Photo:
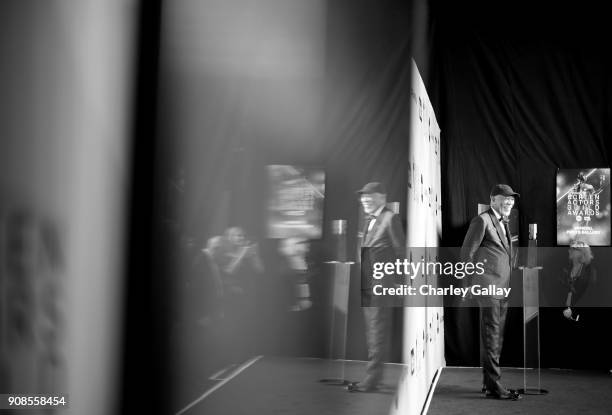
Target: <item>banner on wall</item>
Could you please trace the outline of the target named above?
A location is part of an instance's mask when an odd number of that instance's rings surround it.
[[[410,130],[407,179],[407,256],[418,262],[421,258],[426,261],[435,260],[442,230],[441,210],[442,200],[440,145],[441,132],[423,80],[413,59],[412,72],[410,114]],[[400,381],[397,404],[390,413],[394,414],[420,414],[426,412],[427,398],[434,378],[439,369],[445,365],[443,321],[444,310],[440,302],[428,297],[418,298],[418,307],[404,307],[404,318],[403,359],[407,367]],[[432,275],[427,278],[427,283],[438,287],[439,275]],[[425,247],[419,250],[410,247]]]
[[[558,169],[557,176],[557,245],[568,245],[575,240],[579,240],[593,246],[610,245],[610,168],[592,168],[588,169]]]
[[[323,208],[325,187],[325,174],[323,169],[302,167],[289,165],[268,165],[267,169],[270,192],[268,206],[268,238],[279,238],[300,237],[310,239],[317,239],[322,237]]]

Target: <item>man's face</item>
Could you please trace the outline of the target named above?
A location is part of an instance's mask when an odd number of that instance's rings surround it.
[[[227,236],[230,243],[236,246],[240,246],[245,244],[246,242],[246,235],[244,231],[240,228],[236,227],[235,228],[231,228],[228,232]]]
[[[380,207],[386,203],[386,195],[379,193],[365,193],[361,194],[360,201],[363,207],[365,213],[372,214],[377,211]]]
[[[509,216],[515,201],[514,196],[509,196],[497,195],[491,198],[491,207],[492,207],[503,216]]]

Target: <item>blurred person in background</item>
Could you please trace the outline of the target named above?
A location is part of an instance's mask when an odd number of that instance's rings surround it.
[[[223,285],[222,272],[220,266],[223,253],[223,237],[219,236],[213,236],[207,240],[206,245],[196,256],[193,260],[193,265],[194,271],[192,274],[192,301],[197,304],[195,318],[197,323],[202,326],[207,326],[218,320],[223,318],[222,299],[223,301]]]
[[[585,243],[581,241],[574,241],[570,246],[568,253],[569,262],[568,267],[563,269],[562,282],[568,289],[565,302],[566,307],[563,312],[564,317],[569,320],[576,321],[580,321],[579,313],[575,308],[576,304],[580,301],[589,286],[596,283],[597,279],[597,273],[595,267],[591,264],[594,257],[590,247]]]
[[[561,360],[566,359],[567,366],[571,363],[573,369],[609,369],[609,341],[601,337],[601,313],[609,313],[609,309],[601,308],[592,308],[588,306],[594,296],[598,281],[596,268],[592,251],[589,245],[582,241],[576,240],[570,244],[568,251],[568,262],[561,272],[561,282],[563,289],[562,300],[564,304],[559,329],[563,335],[564,340],[557,345],[557,351]]]
[[[228,295],[252,295],[256,279],[256,275],[264,271],[263,263],[259,254],[258,243],[253,243],[247,239],[245,231],[239,227],[230,227],[225,231],[224,236],[225,246],[222,253],[222,264],[224,275],[224,283]]]
[[[225,231],[223,240],[224,244],[220,257],[220,268],[222,272],[223,290],[222,306],[224,319],[223,326],[225,340],[231,360],[237,363],[253,355],[256,349],[255,336],[260,323],[257,318],[258,314],[258,303],[261,299],[257,296],[261,275],[264,271],[264,265],[259,253],[258,244],[250,241],[241,227],[234,226],[229,228]]]
[[[306,310],[311,307],[312,303],[310,293],[310,267],[308,263],[307,256],[310,247],[307,239],[295,237],[292,237],[281,240],[279,248],[279,252],[285,257],[292,274],[289,278],[293,300],[289,310],[294,312]]]

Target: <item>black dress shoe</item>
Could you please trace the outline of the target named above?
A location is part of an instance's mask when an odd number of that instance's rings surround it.
[[[503,400],[507,400],[516,401],[521,399],[521,396],[517,391],[513,390],[509,390],[503,393],[499,393],[489,392],[487,391],[485,396],[488,398],[491,398]]]
[[[352,382],[348,384],[347,389],[350,392],[372,392],[377,390],[378,388],[374,385],[365,384],[362,382]]]

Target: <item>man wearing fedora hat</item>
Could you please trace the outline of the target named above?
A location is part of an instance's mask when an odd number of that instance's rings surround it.
[[[472,279],[473,284],[485,287],[493,285],[497,288],[509,288],[512,264],[512,247],[510,230],[508,224],[508,219],[515,201],[519,194],[513,191],[511,187],[505,184],[496,184],[490,192],[490,209],[475,217],[471,222],[463,243],[461,251],[461,261],[474,263],[481,262],[484,267],[484,273],[480,275],[474,275]],[[503,344],[504,332],[508,302],[508,298],[495,294],[496,290],[492,290],[492,295],[479,297],[478,302],[480,309],[480,355],[483,372],[483,390],[487,397],[509,400],[520,400],[520,395],[515,391],[504,388],[500,382],[501,374],[499,362]]]
[[[391,261],[395,255],[395,248],[401,248],[405,246],[405,236],[399,216],[386,207],[386,196],[387,192],[383,184],[379,182],[370,182],[357,192],[360,196],[360,202],[366,215],[361,241],[361,247],[366,248],[361,259],[363,270],[371,269],[372,262],[382,262]],[[376,390],[383,375],[383,360],[387,347],[391,316],[390,309],[383,307],[373,306],[372,293],[373,279],[366,273],[362,273],[362,307],[364,316],[368,355],[368,361],[365,378],[361,382],[349,383],[348,390],[352,392],[368,392]]]

